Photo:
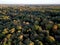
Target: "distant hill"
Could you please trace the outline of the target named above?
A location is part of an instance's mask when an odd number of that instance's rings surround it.
[[[0,8],[3,7],[18,7],[22,6],[25,7],[23,6],[28,7],[37,7],[48,8],[60,8],[60,4],[50,4],[52,5],[48,4],[0,4]]]

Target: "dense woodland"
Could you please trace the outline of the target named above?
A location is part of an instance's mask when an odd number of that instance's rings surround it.
[[[59,6],[53,7],[49,7],[35,6],[23,6],[17,7],[13,6],[15,7],[0,7],[0,45],[60,45],[60,8],[57,7]]]

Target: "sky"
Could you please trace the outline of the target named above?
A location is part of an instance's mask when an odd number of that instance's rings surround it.
[[[0,0],[0,4],[60,4],[60,0]]]

